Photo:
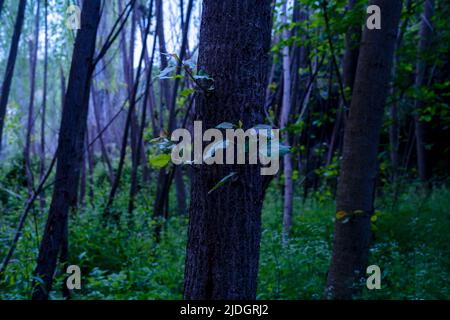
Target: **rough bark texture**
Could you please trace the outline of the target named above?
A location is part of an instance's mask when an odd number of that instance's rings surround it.
[[[263,180],[258,166],[199,165],[193,168],[189,232],[186,263],[184,297],[188,299],[255,299],[256,294],[259,252],[261,232],[262,184]],[[266,82],[268,70],[271,29],[271,0],[216,1],[212,0],[204,0],[203,7],[200,42],[199,67],[215,79],[215,91],[209,94],[199,94],[196,103],[196,119],[203,122],[203,129],[212,128],[225,121],[236,123],[241,119],[246,129],[263,121]],[[220,180],[232,171],[238,172],[235,178],[214,192],[207,194]]]
[[[427,83],[425,83],[427,72],[427,64],[423,57],[428,51],[433,32],[432,27],[432,20],[434,8],[434,0],[426,0],[424,3],[424,10],[421,23],[419,36],[420,38],[418,52],[418,58],[416,70],[416,79],[415,83],[417,90]],[[417,164],[419,176],[422,181],[427,181],[430,176],[430,169],[427,162],[427,149],[426,151],[428,124],[420,119],[420,111],[425,104],[417,98],[415,107],[416,111],[415,120],[416,148],[417,152]]]
[[[19,42],[22,31],[24,20],[26,4],[26,0],[20,0],[12,39],[4,79],[2,86],[1,94],[0,99],[0,153],[2,149],[3,130],[6,112],[14,71],[18,49]]]
[[[352,101],[348,121],[345,129],[343,159],[337,194],[336,205],[338,214],[345,213],[345,217],[336,220],[332,263],[329,270],[326,293],[329,298],[344,299],[350,299],[358,290],[358,282],[364,277],[368,254],[370,233],[370,218],[373,212],[374,189],[377,166],[377,153],[384,112],[384,106],[389,87],[394,50],[402,5],[401,0],[373,0],[369,3],[381,7],[382,17],[382,30],[370,30],[364,28]]]
[[[43,279],[43,284],[33,283],[33,300],[47,300],[52,287],[52,281],[56,267],[58,255],[64,242],[64,236],[70,208],[75,207],[77,203],[77,195],[87,120],[90,86],[93,69],[92,61],[95,49],[97,29],[100,18],[100,0],[91,0],[84,2],[81,20],[82,26],[76,37],[69,80],[62,117],[57,154],[58,160],[53,195],[47,222],[40,248],[35,275]]]

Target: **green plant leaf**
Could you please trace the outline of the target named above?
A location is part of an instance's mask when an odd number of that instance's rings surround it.
[[[150,165],[155,168],[159,169],[163,168],[167,166],[171,160],[171,156],[168,154],[160,154],[156,156],[151,156],[149,159]]]

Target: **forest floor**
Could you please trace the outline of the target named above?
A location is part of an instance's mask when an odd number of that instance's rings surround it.
[[[79,299],[182,299],[187,223],[186,217],[173,217],[167,221],[159,244],[154,239],[154,227],[158,223],[149,218],[152,202],[142,196],[150,194],[142,191],[138,207],[135,212],[134,227],[129,228],[125,209],[119,226],[104,227],[101,206],[86,205],[86,209],[73,214],[70,223],[70,263],[81,266],[82,272],[82,289],[72,298]],[[362,299],[450,299],[450,233],[450,189],[442,187],[436,188],[428,195],[422,194],[417,187],[409,185],[406,189],[401,191],[395,201],[392,192],[385,191],[385,195],[378,195],[376,215],[372,219],[373,239],[369,263],[378,265],[382,272],[381,290],[363,290]],[[293,235],[284,247],[281,240],[282,198],[274,196],[278,193],[268,191],[263,213],[263,225],[258,286],[258,299],[322,299],[327,269],[331,259],[333,226],[335,215],[334,201],[331,192],[324,189],[312,194],[305,201],[300,197],[295,198]],[[46,219],[37,211],[29,218],[13,259],[0,286],[0,299],[29,299],[33,270],[35,266],[39,240]],[[0,259],[5,256],[20,214],[23,202],[9,195],[5,204],[5,195],[0,198]],[[53,299],[61,299],[60,288],[65,274],[60,273],[54,286]],[[116,203],[117,208],[126,208],[126,191]],[[95,198],[101,199],[104,195],[97,186]]]

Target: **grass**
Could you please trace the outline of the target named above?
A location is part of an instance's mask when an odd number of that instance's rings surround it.
[[[70,262],[82,268],[82,290],[73,297],[76,299],[182,299],[187,220],[181,217],[173,217],[166,222],[160,243],[155,243],[153,230],[156,223],[151,219],[151,201],[143,196],[151,192],[142,192],[138,202],[133,230],[129,229],[125,218],[118,227],[104,227],[102,223],[100,204],[72,214],[70,225]],[[443,187],[436,188],[428,195],[421,194],[414,185],[402,191],[395,204],[390,192],[378,197],[376,220],[373,225],[374,241],[371,248],[370,263],[380,266],[382,273],[381,290],[364,290],[360,299],[450,299],[450,250],[448,245],[450,238],[450,190]],[[257,299],[321,299],[331,256],[333,227],[335,211],[331,193],[321,191],[304,200],[296,197],[295,202],[292,237],[284,247],[281,242],[282,198],[275,192],[268,192],[263,212],[263,224]],[[32,274],[38,250],[38,236],[35,230],[43,230],[46,216],[36,212],[28,221],[14,257],[0,285],[0,299],[27,299],[31,290]],[[2,199],[0,219],[0,258],[4,257],[20,213],[21,201],[9,197],[6,203]],[[64,274],[58,273],[51,298],[60,299],[60,287]],[[116,202],[116,208],[126,208],[126,191]],[[96,196],[102,197],[99,191]]]

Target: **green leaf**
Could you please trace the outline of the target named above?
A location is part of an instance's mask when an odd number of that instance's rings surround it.
[[[191,88],[187,88],[180,92],[180,96],[183,97],[187,97],[195,91],[195,90]]]
[[[209,194],[210,194],[221,187],[222,186],[228,181],[232,178],[237,175],[237,172],[233,172],[226,176],[215,185],[208,193]]]
[[[155,168],[159,169],[163,168],[167,166],[171,160],[171,156],[168,154],[161,154],[159,155],[150,157],[149,160],[151,166]]]

